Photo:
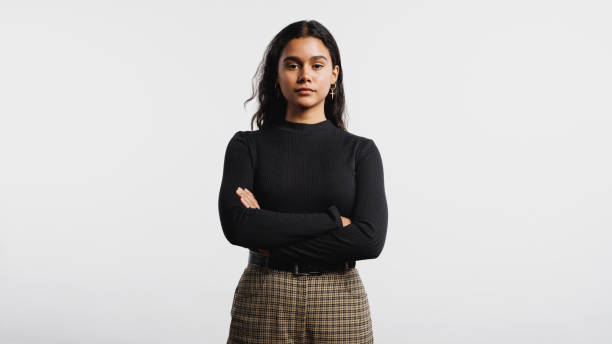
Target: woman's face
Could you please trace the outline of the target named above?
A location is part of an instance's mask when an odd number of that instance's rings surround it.
[[[290,106],[296,105],[302,108],[309,108],[318,105],[323,106],[326,97],[329,91],[331,84],[336,82],[339,69],[338,65],[332,67],[332,61],[329,52],[327,48],[320,39],[312,37],[303,37],[290,40],[284,48],[279,59],[278,72],[278,83],[282,93]],[[313,90],[309,92],[298,92],[298,88],[308,88]]]

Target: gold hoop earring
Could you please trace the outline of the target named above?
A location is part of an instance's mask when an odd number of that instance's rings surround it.
[[[336,83],[334,83],[330,85],[334,87],[332,89],[330,86],[331,96],[332,100],[333,100],[335,92],[334,94],[334,90],[335,90],[337,86]]]

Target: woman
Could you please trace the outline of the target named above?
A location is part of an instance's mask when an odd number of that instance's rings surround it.
[[[250,249],[248,263],[235,290],[228,343],[374,343],[368,298],[356,267],[356,261],[378,257],[384,246],[387,228],[387,209],[381,156],[373,140],[347,132],[344,125],[344,94],[339,50],[334,39],[325,27],[315,20],[292,23],[279,32],[269,44],[258,70],[258,98],[260,105],[251,122],[251,131],[237,131],[227,145],[218,205],[221,225],[226,239],[232,244]],[[252,131],[255,119],[260,130]]]

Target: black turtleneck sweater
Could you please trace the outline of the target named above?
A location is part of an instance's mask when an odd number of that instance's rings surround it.
[[[335,126],[329,119],[313,124],[290,122],[283,118],[281,123],[267,126],[255,131],[237,131],[230,140],[226,149],[218,203],[221,227],[227,240],[232,244],[255,250],[259,248],[269,249],[271,253],[270,259],[318,264],[377,258],[382,251],[386,237],[388,216],[381,155],[373,140],[347,132]],[[239,186],[252,192],[261,209],[248,208],[242,204],[236,190]],[[350,218],[352,223],[344,228],[339,215]]]

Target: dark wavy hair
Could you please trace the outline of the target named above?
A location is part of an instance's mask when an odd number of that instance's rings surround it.
[[[260,106],[251,119],[251,130],[253,130],[253,124],[254,120],[259,128],[281,122],[285,114],[287,102],[282,95],[276,98],[275,84],[278,74],[278,63],[283,49],[291,39],[305,37],[314,37],[320,39],[329,51],[332,61],[332,66],[338,65],[339,69],[333,101],[329,93],[325,99],[324,110],[326,118],[338,127],[346,131],[345,120],[345,99],[343,87],[343,71],[338,47],[335,40],[329,31],[321,24],[315,20],[302,20],[290,24],[281,30],[268,45],[262,59],[252,80],[252,88],[253,94],[244,102],[243,107],[257,96]]]

